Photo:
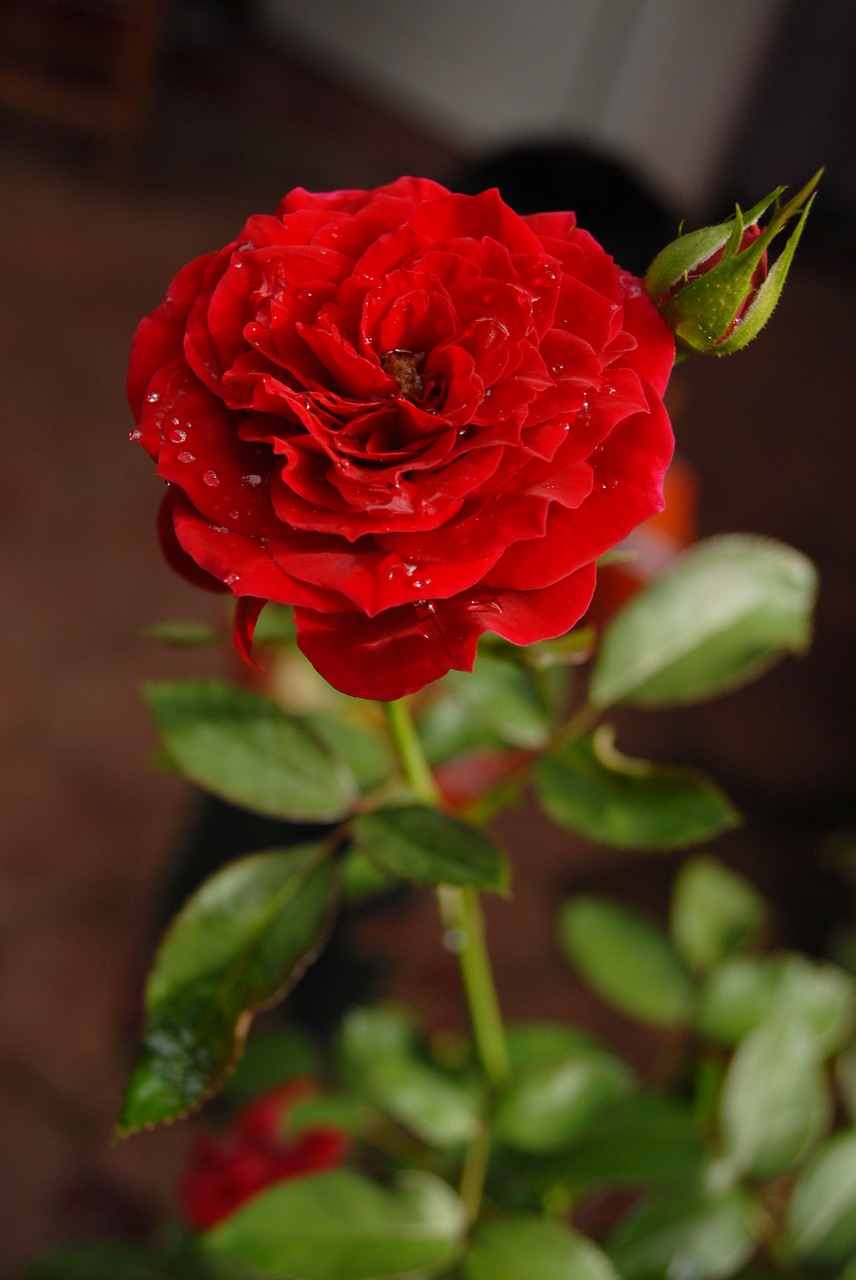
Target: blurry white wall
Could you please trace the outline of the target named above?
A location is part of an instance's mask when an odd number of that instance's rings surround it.
[[[758,68],[786,0],[476,0],[259,0],[259,18],[269,37],[315,54],[443,135],[463,151],[474,155],[512,141],[565,138],[586,142],[632,163],[670,202],[687,214],[703,207],[758,74]]]

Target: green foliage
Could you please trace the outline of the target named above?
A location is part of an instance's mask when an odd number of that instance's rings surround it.
[[[464,1210],[450,1187],[428,1173],[410,1172],[402,1175],[395,1186],[386,1189],[355,1173],[339,1170],[277,1184],[262,1192],[206,1235],[206,1245],[214,1255],[250,1264],[266,1276],[307,1280],[379,1280],[424,1268],[439,1268],[449,1263],[461,1245],[465,1224]]]
[[[618,848],[670,850],[706,840],[734,825],[739,818],[724,793],[714,783],[691,770],[660,766],[623,755],[615,749],[612,729],[603,725],[593,734],[562,745],[540,759],[537,772],[539,795],[545,811],[565,827],[592,840]]]
[[[580,896],[566,904],[559,919],[559,937],[566,954],[600,995],[625,1013],[644,1022],[666,1027],[685,1025],[691,1016],[693,990],[689,976],[673,946],[652,924],[609,901],[592,896]]]
[[[517,1072],[499,1100],[494,1116],[494,1132],[499,1139],[523,1151],[548,1152],[564,1147],[586,1129],[589,1124],[626,1094],[631,1086],[632,1074],[621,1060],[601,1049],[590,1047],[579,1047],[549,1061],[541,1061]]]
[[[620,702],[651,706],[688,703],[726,692],[751,679],[786,652],[802,653],[808,645],[817,578],[813,565],[796,550],[770,540],[746,535],[727,535],[707,539],[684,553],[674,567],[631,600],[605,629],[592,669],[590,692],[591,703],[602,709]]]
[[[620,1280],[608,1257],[589,1240],[558,1222],[541,1218],[519,1216],[493,1221],[477,1229],[463,1263],[463,1280],[532,1280],[537,1274],[537,1280],[613,1280]]]
[[[119,1126],[120,1134],[179,1117],[201,1104],[218,1087],[238,1058],[253,1012],[277,997],[297,978],[319,944],[333,901],[334,884],[327,845],[319,843],[283,851],[271,851],[248,856],[212,876],[193,896],[173,923],[160,948],[146,987],[146,1022],[142,1054],[131,1077]]]
[[[856,1129],[851,1128],[836,1135],[821,1147],[797,1177],[788,1209],[783,1242],[785,1254],[812,1262],[827,1263],[844,1262],[856,1255]]]
[[[672,1276],[698,1280],[723,1280],[736,1274],[752,1255],[756,1244],[755,1225],[752,1201],[743,1193],[735,1190],[713,1195],[702,1189],[670,1190],[646,1197],[627,1217],[609,1239],[608,1252],[623,1280],[659,1280]]]
[[[748,882],[713,858],[700,856],[686,863],[677,877],[672,897],[671,932],[678,950],[692,970],[700,972],[708,971],[730,955],[748,948],[760,938],[767,925],[768,913],[765,902]]]
[[[296,717],[289,716],[264,697],[218,681],[191,681],[149,685],[146,694],[169,756],[190,780],[230,802],[275,818],[325,821],[339,819],[352,811],[359,791],[349,768]]]
[[[383,808],[359,816],[352,825],[354,839],[367,855],[388,875],[424,884],[455,884],[503,892],[507,892],[508,870],[504,855],[487,835],[432,808],[414,805]]]

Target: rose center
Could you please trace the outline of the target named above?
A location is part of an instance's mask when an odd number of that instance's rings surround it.
[[[413,352],[402,349],[395,349],[381,355],[381,364],[384,371],[395,380],[400,396],[410,400],[422,398],[424,394],[424,386],[421,374],[425,361],[425,352]]]

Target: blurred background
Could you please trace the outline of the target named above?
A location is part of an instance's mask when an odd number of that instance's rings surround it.
[[[0,815],[0,1275],[12,1277],[49,1242],[112,1232],[144,1233],[168,1206],[187,1133],[180,1128],[108,1146],[136,1031],[140,981],[197,800],[182,783],[152,767],[154,735],[137,689],[143,679],[222,673],[223,654],[167,651],[144,631],[155,620],[215,620],[218,605],[177,580],[161,562],[153,529],[159,489],[146,456],[129,445],[123,376],[132,332],[185,260],[232,240],[249,212],[272,210],[287,188],[369,187],[409,171],[463,187],[496,180],[511,204],[573,208],[612,253],[641,253],[652,206],[671,228],[719,219],[783,182],[799,187],[823,163],[828,170],[784,299],[762,340],[731,361],[691,360],[676,375],[673,404],[679,453],[698,480],[698,531],[747,530],[787,540],[814,558],[822,574],[816,640],[811,655],[714,704],[667,715],[624,717],[619,740],[624,750],[702,765],[728,786],[748,821],[717,848],[776,897],[783,940],[820,951],[852,908],[849,878],[833,851],[856,845],[856,600],[854,596],[856,435],[850,385],[856,217],[856,8],[840,0],[414,0],[0,0],[0,369],[2,373],[0,584],[5,614],[0,640]],[[508,1013],[575,1017],[586,1002],[556,966],[551,919],[560,895],[596,884],[658,911],[674,863],[609,856],[546,832],[535,842],[525,806],[507,819],[502,833],[519,859],[514,924],[500,903],[490,919]],[[362,922],[361,946],[402,952],[398,982],[441,1022],[454,987],[435,952],[434,915]],[[645,201],[627,200],[599,160],[612,161]]]

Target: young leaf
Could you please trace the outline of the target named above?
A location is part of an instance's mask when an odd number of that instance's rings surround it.
[[[360,815],[352,825],[354,841],[388,874],[418,883],[463,885],[506,893],[509,873],[504,855],[486,834],[427,806],[395,806]]]
[[[448,1185],[430,1174],[418,1172],[403,1173],[397,1185],[387,1190],[350,1171],[338,1170],[278,1183],[265,1190],[208,1233],[204,1241],[212,1254],[250,1264],[272,1277],[300,1276],[302,1280],[380,1280],[425,1268],[439,1268],[449,1263],[458,1250],[466,1224],[463,1206]]]
[[[542,804],[551,817],[565,827],[592,840],[620,848],[665,850],[683,847],[712,837],[739,822],[738,814],[716,784],[693,771],[630,758],[617,751],[613,744],[613,730],[603,725],[592,735],[564,745],[539,761],[536,778]]]
[[[516,1076],[499,1100],[494,1117],[494,1130],[498,1138],[521,1151],[550,1152],[569,1144],[590,1122],[630,1091],[632,1080],[630,1071],[620,1059],[600,1049],[580,1048],[553,1062],[532,1067]]]
[[[354,1087],[381,1111],[429,1144],[442,1148],[458,1146],[472,1137],[479,1125],[480,1105],[478,1094],[465,1083],[447,1076],[419,1055],[419,1046],[407,1020],[395,1011],[384,1009],[358,1009],[349,1014],[342,1026],[340,1048],[344,1074]]]
[[[239,1056],[253,1012],[277,998],[296,980],[317,947],[331,908],[333,884],[327,846],[319,843],[286,850],[254,854],[233,863],[207,880],[175,919],[160,948],[146,987],[146,1020],[142,1055],[132,1074],[118,1130],[119,1134],[178,1118],[200,1105],[216,1090]]]
[[[768,910],[763,899],[746,880],[713,858],[700,856],[688,861],[681,869],[674,886],[671,908],[671,934],[676,946],[692,970],[705,972],[736,951],[742,950],[757,940],[767,924]]]
[[[477,1229],[463,1264],[463,1280],[553,1280],[620,1280],[608,1257],[588,1239],[557,1221],[535,1217],[514,1216],[489,1222]]]
[[[725,692],[754,677],[785,652],[802,653],[808,646],[817,575],[811,563],[798,551],[773,541],[745,535],[729,535],[708,539],[683,554],[673,569],[633,598],[604,630],[592,670],[589,698],[599,709],[619,703],[662,705],[693,702]]]
[[[720,1117],[725,1152],[747,1175],[761,1178],[776,1175],[793,1165],[825,1131],[830,1119],[830,1100],[813,1039],[801,1023],[778,1012],[761,1023],[738,1047],[726,1074],[722,1091]]]
[[[851,1128],[834,1136],[820,1148],[797,1177],[787,1212],[783,1242],[786,1255],[803,1259],[812,1264],[827,1264],[844,1262],[856,1255],[856,1129]]]
[[[200,786],[230,802],[276,818],[310,821],[333,821],[349,814],[355,806],[359,790],[348,766],[298,720],[287,715],[268,700],[248,690],[217,681],[189,681],[148,685],[146,695],[169,755],[185,775]]]
[[[665,1277],[689,1277],[693,1280],[722,1280],[735,1275],[755,1251],[753,1206],[741,1192],[734,1190],[716,1197],[691,1188],[682,1192],[671,1189],[645,1199],[621,1224],[608,1242],[608,1253],[623,1280],[661,1280]]]
[[[609,901],[592,896],[580,896],[567,903],[559,918],[559,938],[565,953],[599,995],[624,1012],[644,1022],[662,1026],[684,1025],[690,1017],[693,994],[691,981],[677,954],[663,934],[644,920]]]

